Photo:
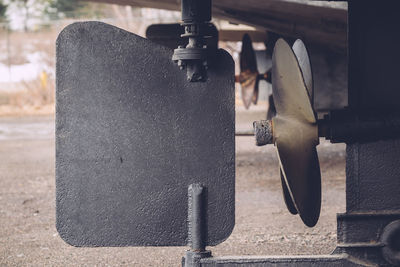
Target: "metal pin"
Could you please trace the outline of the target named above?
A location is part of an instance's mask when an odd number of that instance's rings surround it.
[[[206,219],[207,215],[207,195],[206,188],[199,184],[191,184],[188,189],[188,233],[190,249],[191,250],[187,251],[183,262],[183,266],[188,267],[197,267],[201,266],[201,259],[211,257],[211,251],[206,251],[207,237],[207,223]]]

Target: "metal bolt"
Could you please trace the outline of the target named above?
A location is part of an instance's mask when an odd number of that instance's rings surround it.
[[[181,70],[183,70],[185,68],[185,64],[182,60],[178,60],[178,65]]]
[[[253,124],[255,137],[256,139],[256,145],[259,146],[263,146],[269,144],[273,144],[273,132],[272,121],[268,120],[263,120],[261,121],[255,121]]]
[[[383,243],[384,247],[382,248],[382,252],[383,256],[387,262],[391,263],[394,266],[399,266],[400,264],[400,220],[399,220],[392,222],[385,227],[382,234],[381,239],[382,244]]]

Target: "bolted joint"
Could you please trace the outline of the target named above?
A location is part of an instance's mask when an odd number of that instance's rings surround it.
[[[269,144],[273,144],[273,130],[272,121],[268,120],[263,120],[261,121],[255,121],[253,124],[255,137],[256,139],[256,145],[259,146],[263,146]]]
[[[400,220],[399,220],[392,222],[385,227],[382,234],[381,239],[382,244],[384,245],[382,249],[382,253],[385,260],[394,266],[399,266],[400,264]]]
[[[178,65],[181,70],[186,69],[187,75],[187,80],[190,82],[197,82],[206,81],[208,65],[207,66],[208,49],[205,43],[206,38],[211,37],[206,33],[210,26],[212,4],[212,0],[181,0],[182,8],[182,19],[185,32],[180,36],[188,38],[188,44],[185,46],[179,46],[174,52],[172,59],[173,61],[178,63]]]
[[[211,251],[207,250],[205,251],[199,252],[187,251],[185,256],[183,259],[182,266],[185,267],[200,267],[202,266],[201,261],[201,259],[213,257]]]

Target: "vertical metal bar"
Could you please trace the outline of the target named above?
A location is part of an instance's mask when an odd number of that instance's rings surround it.
[[[205,209],[205,191],[203,187],[199,184],[193,184],[189,186],[189,215],[189,243],[191,247],[191,251],[200,252],[205,250],[205,215],[204,213]]]
[[[188,188],[188,241],[190,248],[186,253],[185,257],[183,261],[183,266],[188,267],[197,267],[201,266],[201,259],[204,258],[211,257],[211,251],[206,251],[207,239],[207,192],[206,188],[199,184],[191,184]]]

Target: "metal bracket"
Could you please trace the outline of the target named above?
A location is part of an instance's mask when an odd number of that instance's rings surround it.
[[[185,29],[185,33],[180,36],[188,38],[188,44],[185,46],[179,46],[174,52],[172,59],[182,70],[186,68],[187,70],[187,77],[188,81],[193,82],[204,81],[206,78],[206,71],[208,63],[207,60],[207,47],[205,44],[205,38],[211,37],[206,35],[210,20],[211,20],[211,0],[182,0],[182,25]]]

